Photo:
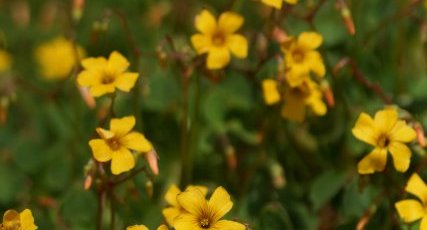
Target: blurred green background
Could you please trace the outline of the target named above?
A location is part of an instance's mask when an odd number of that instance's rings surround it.
[[[189,39],[194,32],[194,16],[205,7],[217,15],[226,10],[234,10],[246,17],[242,30],[250,42],[250,53],[246,60],[233,60],[232,66],[256,66],[263,51],[270,58],[280,54],[280,46],[269,38],[268,31],[272,23],[293,35],[316,29],[325,38],[321,49],[327,69],[327,79],[332,86],[336,103],[323,118],[308,116],[303,124],[287,121],[280,116],[280,106],[267,107],[262,100],[261,80],[276,75],[277,61],[273,58],[268,59],[256,73],[246,73],[230,67],[221,72],[197,71],[191,76],[189,94],[190,116],[189,150],[193,153],[190,183],[206,185],[213,189],[221,184],[233,195],[234,207],[228,218],[236,218],[255,229],[354,229],[364,215],[369,217],[367,229],[417,229],[417,225],[409,226],[400,223],[393,204],[402,198],[402,191],[407,179],[424,155],[424,150],[415,144],[411,147],[414,153],[410,169],[405,175],[390,170],[370,176],[358,176],[356,168],[358,160],[369,151],[370,147],[356,140],[350,131],[361,111],[372,114],[383,106],[383,102],[372,92],[357,82],[348,67],[332,75],[332,69],[342,58],[351,57],[368,80],[378,83],[397,105],[406,110],[427,128],[427,99],[426,54],[427,18],[421,1],[397,0],[360,0],[346,1],[352,13],[356,29],[356,36],[348,35],[335,1],[327,0],[315,15],[313,27],[299,16],[311,11],[320,1],[301,0],[295,7],[288,7],[272,15],[278,20],[268,20],[272,9],[252,0],[209,0],[204,1],[188,0],[86,0],[81,21],[72,21],[72,1],[50,0],[0,0],[0,44],[13,58],[12,71],[0,76],[0,96],[9,106],[3,106],[9,117],[0,127],[0,210],[31,208],[40,229],[94,229],[97,201],[95,191],[83,191],[83,169],[92,155],[88,143],[97,125],[97,117],[109,103],[106,98],[97,99],[97,109],[89,109],[82,100],[72,76],[64,80],[48,81],[42,78],[34,58],[34,50],[41,43],[59,36],[70,38],[85,49],[87,56],[106,56],[116,49],[130,59],[132,70],[141,69],[141,81],[131,93],[118,93],[115,111],[118,116],[135,115],[138,129],[153,143],[160,158],[160,175],[154,179],[154,196],[148,197],[145,184],[148,179],[143,173],[120,187],[117,193],[121,200],[117,206],[119,226],[141,223],[153,229],[163,221],[161,211],[166,205],[163,196],[172,183],[180,184],[180,127],[183,117],[182,75],[175,61],[161,55],[172,52],[164,37],[171,37],[178,51],[188,55],[187,62],[194,56]],[[137,64],[129,40],[133,39],[141,54],[141,62]],[[229,167],[230,154],[236,157],[237,168]],[[259,36],[266,38],[266,48],[259,44]],[[286,180],[283,187],[277,184],[280,179]],[[137,164],[146,164],[141,157]],[[122,24],[128,22],[129,32]]]

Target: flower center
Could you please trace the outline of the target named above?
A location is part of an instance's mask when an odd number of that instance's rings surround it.
[[[382,134],[384,135],[382,135],[378,138],[378,142],[377,143],[379,147],[383,148],[387,147],[390,143],[390,141],[388,137],[389,136]]]
[[[303,51],[299,49],[295,49],[292,53],[292,57],[295,62],[298,63],[304,62],[303,61],[305,57],[305,55]]]
[[[112,74],[107,74],[107,73],[103,75],[101,82],[103,84],[109,84],[113,83],[115,79],[114,76],[110,75]]]
[[[301,86],[295,87],[290,89],[290,94],[294,96],[295,97],[301,98],[305,98],[309,96],[310,93],[308,87],[304,82]]]
[[[112,150],[114,151],[119,149],[121,145],[119,141],[115,138],[113,138],[108,140],[107,139],[107,143]]]
[[[203,218],[205,219],[200,220],[200,227],[206,229],[208,229],[210,227],[209,220],[207,218]]]
[[[214,46],[220,46],[224,45],[225,41],[225,35],[221,32],[216,32],[212,37],[212,42]]]

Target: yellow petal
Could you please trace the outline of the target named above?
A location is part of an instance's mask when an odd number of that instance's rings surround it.
[[[306,49],[310,49],[312,50],[317,48],[321,45],[323,40],[322,36],[318,33],[314,32],[304,32],[299,35],[297,43],[298,43],[298,45],[303,47]]]
[[[207,65],[208,69],[220,69],[227,65],[230,61],[230,55],[229,50],[225,47],[214,47],[209,51],[207,59]]]
[[[270,6],[277,8],[277,9],[281,9],[283,2],[283,0],[262,0],[263,3]]]
[[[203,195],[199,189],[187,189],[186,191],[181,193],[177,195],[177,200],[178,204],[188,212],[192,214],[192,215],[201,216],[202,213],[207,210],[207,203]]]
[[[135,167],[135,159],[131,152],[127,149],[122,147],[118,150],[113,152],[112,157],[111,166],[111,170],[114,175],[117,175],[130,170]]]
[[[175,218],[179,216],[181,213],[180,209],[178,208],[172,207],[168,207],[170,208],[164,208],[162,211],[162,213],[167,223],[171,226],[173,226]]]
[[[406,191],[418,197],[423,203],[423,204],[427,204],[427,186],[418,174],[414,173],[410,178],[405,188]]]
[[[324,77],[326,72],[325,66],[323,62],[323,60],[319,52],[315,51],[311,51],[306,54],[307,56],[307,61],[308,65],[313,72],[319,77]]]
[[[210,47],[212,46],[211,37],[212,36],[200,34],[196,34],[191,37],[191,41],[194,48],[195,49],[197,54],[203,54],[209,51]]]
[[[378,135],[375,129],[375,125],[374,121],[369,115],[365,113],[361,113],[355,125],[352,130],[353,135],[358,139],[362,141],[371,145],[376,146],[377,144],[377,139]]]
[[[85,69],[96,70],[102,70],[107,67],[107,60],[103,57],[99,57],[97,58],[87,58],[83,60],[82,61],[82,65]]]
[[[135,117],[133,116],[125,116],[127,117],[112,119],[110,122],[110,131],[114,133],[116,137],[122,137],[131,131],[132,129],[135,125]]]
[[[416,133],[414,129],[407,125],[405,121],[400,120],[396,122],[396,123],[392,130],[390,132],[390,137],[391,141],[397,141],[407,143],[412,142],[416,137]]]
[[[271,105],[276,103],[280,101],[280,94],[278,90],[277,81],[272,79],[264,79],[262,83],[263,92],[264,100],[267,105]]]
[[[300,122],[304,121],[305,113],[305,105],[304,98],[300,97],[296,97],[292,95],[290,94],[292,93],[287,93],[284,99],[284,104],[281,111],[281,114],[283,117],[293,121]]]
[[[221,221],[216,222],[212,228],[214,229],[223,230],[245,230],[246,228],[246,226],[240,223],[233,221],[223,220],[219,220]]]
[[[199,221],[197,216],[187,213],[186,213],[179,215],[174,221],[174,226],[175,230],[200,230],[199,225]]]
[[[244,21],[244,18],[240,15],[236,13],[230,12],[225,12],[220,15],[218,24],[219,30],[228,34],[233,33],[239,29],[242,25]]]
[[[82,71],[77,77],[77,81],[80,86],[90,86],[99,84],[101,77],[102,77],[98,72],[94,71]]]
[[[393,158],[393,162],[395,167],[397,171],[402,172],[406,172],[409,167],[410,164],[411,152],[409,148],[406,145],[399,142],[391,142],[388,147],[391,154]]]
[[[174,184],[170,186],[167,192],[164,197],[168,204],[169,204],[176,207],[180,205],[177,202],[177,195],[182,191]]]
[[[424,215],[424,216],[421,221],[420,228],[420,230],[427,230],[427,215]]]
[[[127,148],[140,152],[144,152],[144,153],[148,152],[152,149],[152,145],[151,144],[145,137],[145,136],[140,133],[136,132],[131,132],[120,139],[120,143]]]
[[[387,150],[385,149],[375,148],[375,149],[361,160],[358,164],[358,170],[359,174],[371,174],[376,172],[383,171],[385,167],[387,159]]]
[[[94,139],[89,141],[89,144],[92,150],[93,155],[96,160],[100,162],[106,162],[110,160],[111,160],[113,153],[111,149],[103,139]]]
[[[286,3],[294,5],[295,4],[297,4],[298,0],[285,0]]]
[[[418,201],[410,199],[406,199],[408,200],[403,200],[396,203],[395,206],[397,210],[399,215],[403,220],[404,222],[409,223],[417,220],[424,216],[424,212],[422,204]]]
[[[326,104],[322,101],[321,95],[316,96],[312,93],[314,95],[309,97],[311,98],[307,99],[307,103],[311,108],[314,113],[319,116],[322,116],[326,114],[327,110]]]
[[[97,84],[92,86],[89,91],[90,91],[91,95],[95,97],[99,97],[109,93],[113,93],[115,90],[115,88],[113,84],[104,85],[102,84]]]
[[[129,92],[134,86],[138,78],[138,73],[134,73],[128,72],[126,73],[124,73],[120,74],[114,82],[115,87],[125,92]]]
[[[374,119],[377,129],[384,133],[389,133],[396,123],[398,118],[398,114],[395,108],[387,108],[386,109],[378,111],[375,115]]]
[[[104,139],[104,140],[113,138],[115,135],[114,133],[108,130],[106,130],[102,128],[96,128],[96,131],[101,138]]]
[[[34,223],[34,219],[32,213],[29,209],[26,209],[20,213],[20,217],[21,229],[24,230],[33,230],[37,229],[37,227]]]
[[[157,230],[168,230],[168,227],[166,225],[162,225],[158,227]]]
[[[217,27],[217,25],[215,17],[207,10],[204,10],[196,16],[195,21],[195,25],[197,29],[198,30],[203,33],[206,34],[212,34],[216,31]]]
[[[135,226],[131,226],[127,227],[127,230],[148,230],[148,228],[144,225],[133,225]]]
[[[200,191],[203,195],[203,196],[207,196],[206,195],[208,191],[208,188],[204,186],[200,186],[196,185],[196,186],[191,185],[186,188],[187,189],[199,189]]]
[[[20,222],[20,217],[18,212],[14,210],[8,210],[4,213],[3,218],[3,224],[7,227],[11,227],[19,224]]]
[[[107,69],[110,74],[118,74],[123,72],[128,68],[130,64],[127,60],[123,55],[116,51],[113,51],[110,55],[108,61],[108,65]]]
[[[248,43],[245,37],[241,35],[233,34],[234,35],[227,36],[227,45],[231,51],[236,57],[241,58],[245,58],[247,57],[248,47]]]
[[[215,222],[221,218],[232,209],[233,203],[230,198],[230,196],[226,190],[222,187],[218,187],[214,192],[211,197],[208,203],[208,206],[212,216],[212,222]]]

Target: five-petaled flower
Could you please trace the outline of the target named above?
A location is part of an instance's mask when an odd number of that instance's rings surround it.
[[[285,92],[281,93],[280,91],[279,82],[275,80],[271,79],[267,79],[262,82],[263,90],[264,100],[267,105],[271,105],[283,100],[283,104],[281,112],[282,117],[294,121],[300,122],[304,121],[304,119],[306,112],[306,107],[309,107],[314,114],[318,116],[322,116],[326,114],[327,108],[325,104],[322,100],[322,94],[319,85],[317,84],[308,77],[303,80],[301,84],[295,87],[291,87],[287,84],[283,84],[282,90]]]
[[[413,222],[421,219],[420,230],[427,230],[427,186],[418,174],[414,173],[410,178],[405,188],[407,192],[412,194],[419,198],[420,201],[413,199],[407,199],[397,202],[395,205],[399,215],[405,223]]]
[[[206,200],[202,192],[198,188],[188,189],[176,197],[179,204],[187,213],[183,213],[176,218],[174,222],[174,228],[177,230],[210,230],[223,229],[242,230],[246,229],[246,226],[240,223],[234,221],[220,220],[225,214],[229,212],[233,205],[233,204],[227,191],[222,187],[218,187],[212,195],[209,201]]]
[[[0,226],[0,230],[34,230],[38,228],[34,223],[34,218],[33,218],[31,210],[27,209],[26,209],[20,213],[14,210],[8,210],[4,213],[3,217],[3,221],[1,225]]]
[[[173,226],[174,221],[176,217],[177,217],[181,214],[186,212],[180,205],[177,201],[177,195],[181,193],[181,191],[176,185],[172,185],[168,190],[165,196],[165,199],[170,206],[162,210],[163,215],[170,226]],[[200,190],[204,197],[207,194],[208,190],[206,187],[202,186],[193,186],[189,185],[186,189],[191,189],[189,190],[196,188]]]
[[[116,88],[128,93],[134,86],[138,77],[138,73],[130,72],[125,72],[130,65],[127,59],[118,52],[114,51],[109,56],[108,60],[103,57],[91,58],[87,58],[82,61],[82,65],[85,69],[77,76],[77,81],[80,86],[89,87],[90,92],[95,98],[106,94],[115,92]]]
[[[152,148],[152,144],[145,138],[143,134],[134,131],[130,132],[135,125],[135,119],[133,116],[130,116],[119,119],[112,119],[110,122],[110,130],[106,130],[102,128],[95,129],[102,139],[94,139],[89,141],[89,144],[92,150],[93,156],[98,162],[107,162],[111,160],[111,172],[116,175],[131,170],[135,165],[135,158],[131,151],[132,150],[144,153],[149,152]]]
[[[78,60],[83,57],[85,52],[81,46],[75,45],[69,40],[63,37],[57,37],[38,46],[35,51],[35,57],[40,69],[40,74],[44,79],[49,80],[63,79],[69,76],[74,68],[78,65]]]
[[[269,6],[276,7],[274,8],[280,9],[282,8],[283,2],[285,2],[289,4],[293,4],[291,5],[297,4],[298,0],[262,0],[263,3]]]
[[[297,39],[293,38],[283,44],[282,45],[282,50],[284,54],[285,60],[285,65],[286,71],[285,75],[286,79],[291,87],[299,86],[306,78],[310,77],[310,73],[312,72],[319,77],[323,77],[326,71],[324,65],[323,60],[320,54],[316,49],[321,45],[323,39],[321,35],[315,32],[304,32],[299,35]]]
[[[387,152],[390,151],[393,159],[394,166],[397,171],[404,172],[407,170],[410,164],[411,152],[409,148],[404,143],[412,142],[416,137],[415,131],[410,127],[403,120],[399,120],[397,110],[393,108],[387,108],[377,112],[373,120],[367,113],[361,113],[352,131],[353,135],[360,140],[373,146],[375,149],[361,160],[358,165],[358,172],[361,174],[370,174],[376,172],[383,171],[385,167],[387,159]]]
[[[242,25],[244,21],[243,17],[235,13],[229,12],[225,12],[221,14],[217,22],[214,16],[208,10],[204,10],[195,17],[195,26],[200,33],[196,34],[191,37],[191,41],[198,55],[207,53],[207,67],[210,69],[219,69],[225,67],[230,61],[230,52],[239,58],[247,58],[248,43],[245,37],[235,33]]]

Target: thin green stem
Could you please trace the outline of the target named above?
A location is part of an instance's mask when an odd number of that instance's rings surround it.
[[[188,102],[189,96],[189,80],[183,74],[182,83],[182,104],[183,102],[182,109],[181,132],[180,148],[181,172],[181,185],[184,186],[188,184],[189,183],[188,166],[189,168],[188,161],[188,137],[189,133],[188,128],[188,122],[189,104],[189,100]]]
[[[109,194],[110,202],[110,214],[111,226],[111,230],[115,230],[116,228],[115,208],[114,191],[114,186],[113,184],[110,188]]]

